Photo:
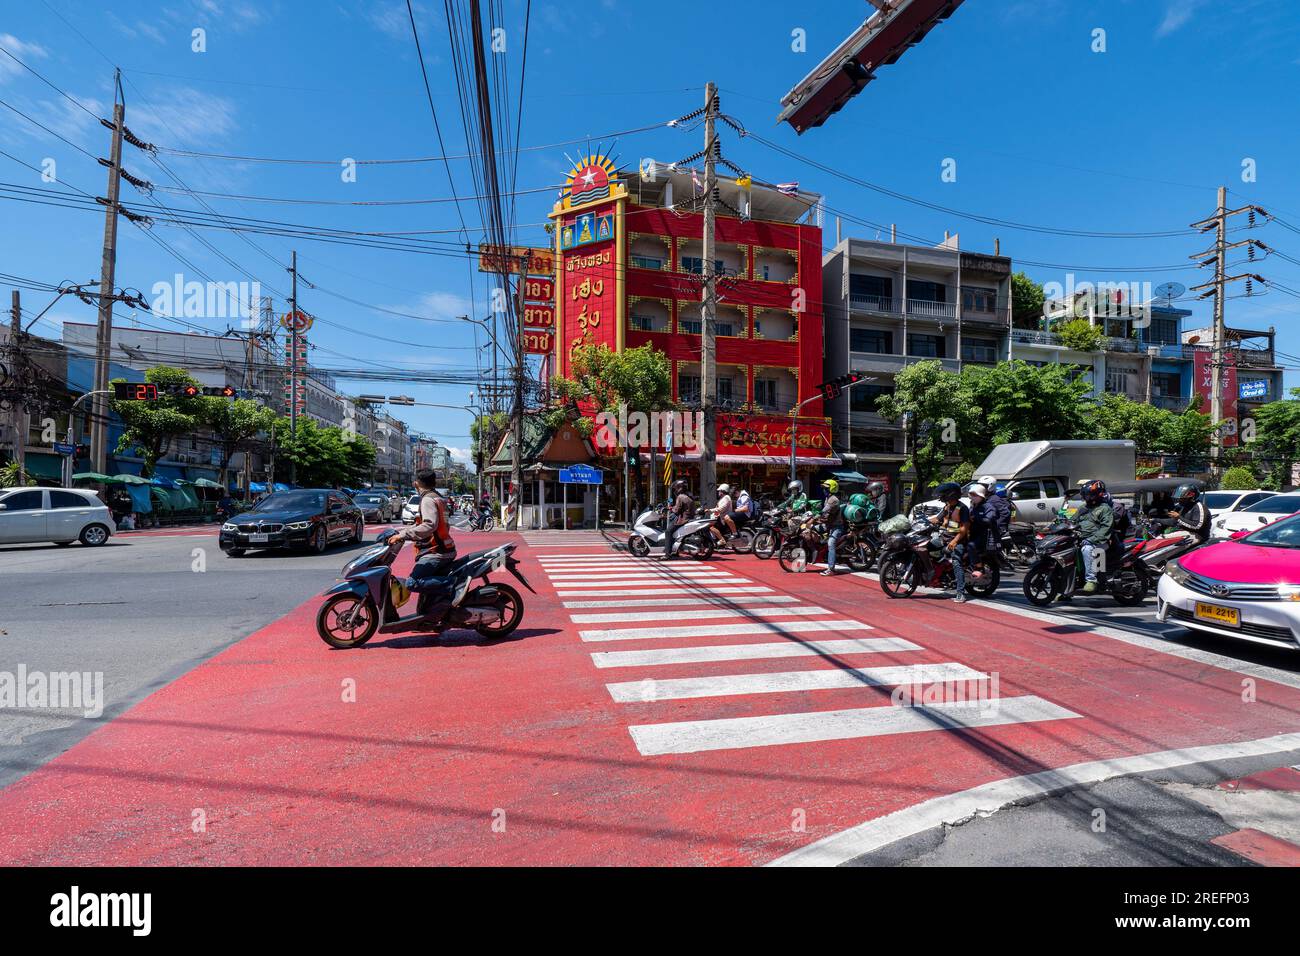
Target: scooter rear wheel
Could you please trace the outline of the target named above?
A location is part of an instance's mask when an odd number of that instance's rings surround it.
[[[1118,574],[1111,580],[1110,585],[1111,594],[1117,603],[1123,606],[1136,606],[1142,604],[1146,597],[1149,589],[1149,582],[1145,572],[1142,568],[1138,567],[1126,572]]]
[[[713,538],[707,531],[696,532],[682,539],[677,552],[680,555],[694,558],[698,560],[707,560],[713,556],[714,550]]]
[[[762,528],[755,535],[752,548],[752,553],[759,558],[764,560],[769,559],[775,554],[779,545],[779,539],[775,531],[769,528]]]
[[[324,642],[335,648],[345,649],[363,646],[375,633],[379,624],[379,616],[373,601],[368,597],[360,598],[350,592],[333,596],[320,607],[316,621],[318,634]]]
[[[778,561],[783,570],[790,573],[803,573],[810,562],[809,554],[802,543],[792,543],[784,546],[779,553]]]
[[[515,630],[523,617],[523,599],[517,590],[506,584],[495,583],[491,585],[502,595],[498,603],[501,610],[501,618],[498,624],[479,624],[475,629],[481,636],[492,638],[501,638],[507,636]]]

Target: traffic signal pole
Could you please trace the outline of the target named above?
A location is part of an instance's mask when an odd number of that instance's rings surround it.
[[[791,411],[791,441],[789,481],[796,481],[797,437],[798,413],[806,405],[818,400],[829,400],[837,397],[856,385],[874,381],[874,377],[861,377],[857,372],[851,372],[846,375],[819,386],[816,393],[796,405]]]

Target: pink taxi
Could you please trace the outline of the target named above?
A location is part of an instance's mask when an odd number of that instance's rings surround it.
[[[1157,591],[1157,618],[1215,634],[1290,649],[1300,649],[1300,513],[1229,540],[1204,546],[1170,562],[1160,580]]]

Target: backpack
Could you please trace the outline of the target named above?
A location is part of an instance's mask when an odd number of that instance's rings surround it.
[[[1112,509],[1112,534],[1121,540],[1130,529],[1132,522],[1129,508],[1124,502],[1113,500],[1111,505]]]

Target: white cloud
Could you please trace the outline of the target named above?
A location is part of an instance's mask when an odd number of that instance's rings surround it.
[[[453,460],[469,465],[473,464],[472,451],[469,449],[465,449],[448,446],[443,446],[448,449]]]
[[[1156,32],[1157,37],[1166,36],[1176,31],[1188,23],[1199,9],[1207,5],[1208,0],[1170,0],[1166,4],[1164,16]]]
[[[236,129],[236,108],[231,100],[188,87],[169,87],[164,91],[153,95],[148,104],[138,101],[129,108],[128,123],[136,134],[145,140],[177,147],[189,146],[196,142],[208,143],[229,137]]]
[[[27,43],[8,33],[0,33],[0,48],[7,50],[20,59],[30,63],[31,60],[47,58],[48,54],[44,48],[34,43]],[[23,67],[8,56],[0,56],[0,82],[3,82],[10,77],[24,72]]]

